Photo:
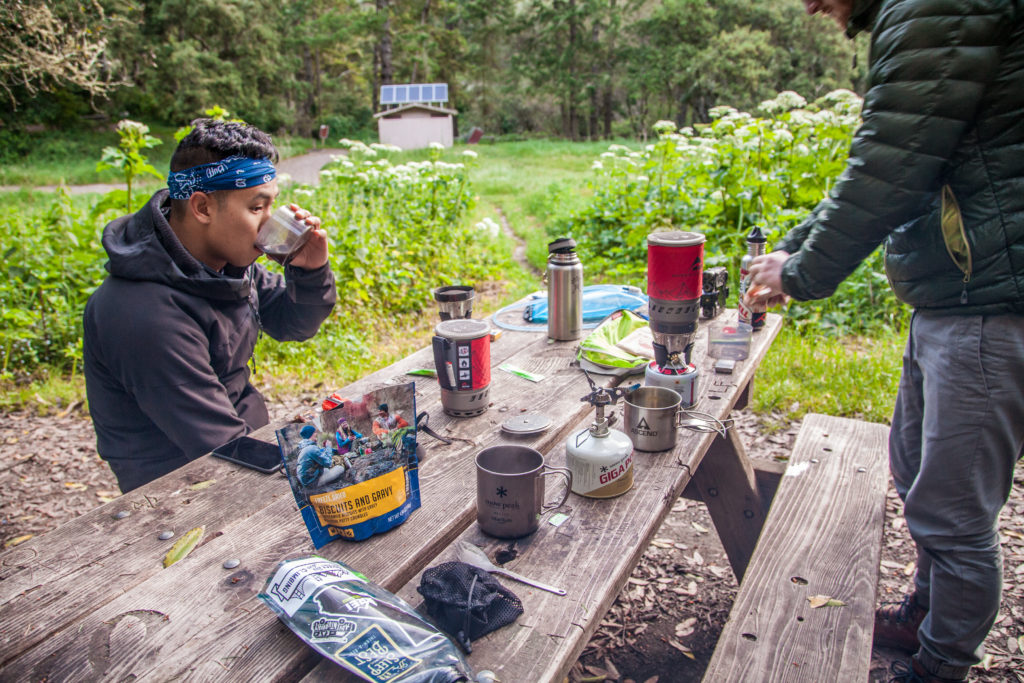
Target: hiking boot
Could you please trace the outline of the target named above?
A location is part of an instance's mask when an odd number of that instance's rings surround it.
[[[904,596],[902,602],[885,605],[876,610],[874,623],[873,642],[876,646],[899,649],[912,653],[919,651],[920,645],[917,633],[920,625],[929,610],[917,602],[916,593],[910,593]]]
[[[912,657],[909,664],[903,661],[894,661],[890,666],[890,672],[894,675],[889,679],[889,683],[958,683],[962,681],[966,681],[966,678],[958,679],[949,679],[936,676],[928,672],[916,657]]]

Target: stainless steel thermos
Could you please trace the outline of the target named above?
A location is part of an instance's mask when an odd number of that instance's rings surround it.
[[[583,267],[575,251],[576,241],[567,237],[552,241],[548,246],[549,254],[546,277],[548,286],[548,336],[554,340],[575,340],[581,337],[583,320],[582,309]]]

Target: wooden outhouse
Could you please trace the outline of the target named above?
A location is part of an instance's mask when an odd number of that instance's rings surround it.
[[[458,111],[439,106],[423,103],[409,103],[376,113],[380,143],[396,145],[405,150],[424,148],[434,141],[448,147],[453,145],[454,118]]]

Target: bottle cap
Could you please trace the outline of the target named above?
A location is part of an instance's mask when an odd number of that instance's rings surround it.
[[[577,245],[576,241],[568,236],[563,238],[559,238],[549,243],[548,247],[549,253],[568,253],[574,251]]]

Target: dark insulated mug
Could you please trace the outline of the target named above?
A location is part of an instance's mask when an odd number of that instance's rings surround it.
[[[490,351],[490,325],[482,320],[468,319],[454,319],[441,322],[436,326],[432,346],[437,375],[441,390],[441,402],[445,413],[455,417],[470,417],[482,414],[487,409],[491,368]]]
[[[470,318],[472,313],[472,306],[475,295],[475,290],[473,286],[465,285],[450,285],[436,288],[432,293],[439,306],[439,316],[442,321],[453,319]]]
[[[530,534],[537,530],[541,514],[559,507],[565,503],[572,486],[572,475],[568,469],[548,466],[540,452],[529,447],[517,445],[500,445],[484,449],[476,455],[477,491],[477,520],[482,532],[498,538],[519,538]],[[563,477],[566,487],[557,502],[545,502],[544,477],[554,474]]]

